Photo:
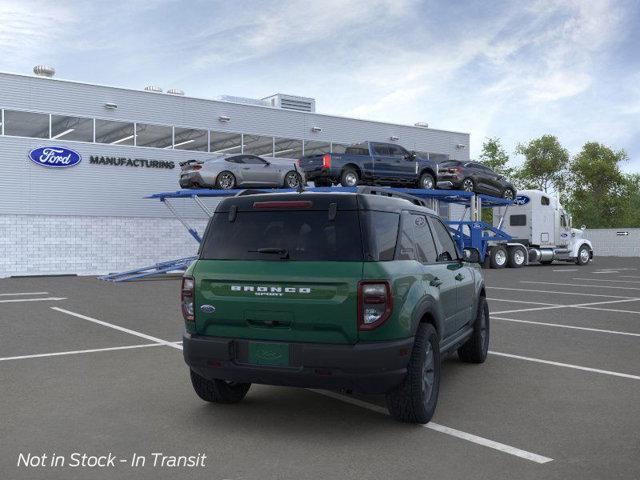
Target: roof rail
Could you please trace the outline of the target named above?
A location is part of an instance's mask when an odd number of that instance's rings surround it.
[[[415,196],[401,192],[396,191],[392,189],[383,187],[367,186],[361,186],[356,188],[359,194],[366,194],[399,198],[407,200],[414,204],[419,206],[428,207],[425,200]]]

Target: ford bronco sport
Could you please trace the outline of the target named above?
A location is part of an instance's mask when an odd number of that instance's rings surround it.
[[[194,391],[207,402],[234,403],[244,399],[252,383],[329,389],[369,394],[385,394],[389,411],[398,421],[427,423],[435,412],[443,356],[456,351],[463,362],[482,363],[486,358],[489,340],[489,314],[480,266],[467,261],[460,254],[445,224],[418,198],[360,186],[356,193],[323,192],[244,194],[222,200],[207,226],[197,260],[189,267],[182,280],[181,305],[186,327],[183,342],[185,363],[189,364]]]

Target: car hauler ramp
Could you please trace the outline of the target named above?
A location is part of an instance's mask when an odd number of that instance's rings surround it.
[[[446,220],[453,236],[461,249],[468,248],[478,250],[481,262],[484,262],[488,249],[489,242],[507,242],[511,238],[498,227],[490,225],[481,219],[481,207],[507,206],[512,204],[511,200],[466,191],[417,189],[405,188],[359,186],[361,187],[313,187],[304,189],[304,191],[318,192],[344,192],[409,197],[420,199],[424,205],[438,212],[439,202],[462,205],[466,208],[460,220]],[[171,192],[163,192],[150,195],[144,198],[158,200],[162,202],[175,218],[179,220],[196,242],[201,243],[200,234],[193,228],[185,217],[180,214],[173,203],[177,199],[192,200],[208,218],[215,213],[203,202],[202,198],[220,198],[241,195],[264,193],[289,193],[297,191],[292,189],[231,189],[227,190],[205,189],[184,189]],[[117,282],[134,280],[154,275],[167,273],[186,269],[196,256],[161,262],[153,265],[118,273],[114,273],[100,277],[104,280]],[[469,220],[463,220],[469,212]]]

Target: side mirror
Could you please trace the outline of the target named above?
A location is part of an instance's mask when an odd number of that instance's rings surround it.
[[[266,162],[264,166],[267,167],[271,165],[271,162],[265,160],[265,162]]]
[[[583,224],[581,227],[581,231],[582,229],[583,231],[586,230],[587,226],[586,228],[586,225]]]
[[[471,248],[465,248],[463,251],[463,259],[465,262],[474,263],[480,263],[480,256],[478,250]]]

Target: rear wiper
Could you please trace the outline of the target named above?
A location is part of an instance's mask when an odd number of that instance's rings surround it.
[[[269,254],[275,254],[280,255],[281,260],[282,259],[290,259],[289,254],[287,249],[281,248],[277,248],[270,247],[266,248],[260,248],[256,250],[249,250],[248,252],[254,253]]]

